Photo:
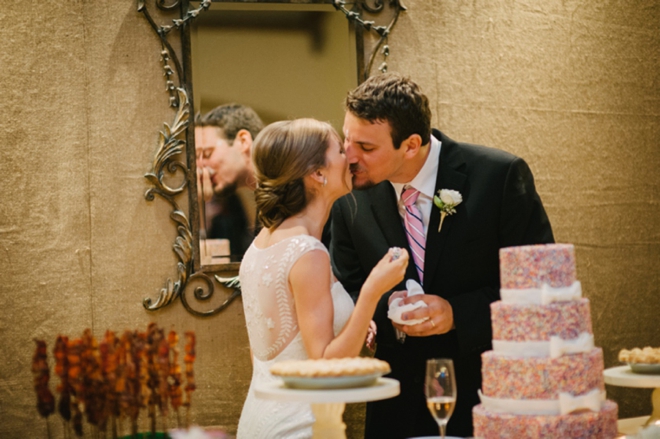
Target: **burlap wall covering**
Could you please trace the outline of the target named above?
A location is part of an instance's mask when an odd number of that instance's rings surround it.
[[[221,425],[234,432],[250,376],[250,364],[240,300],[219,316],[209,319],[194,319],[178,304],[155,314],[143,311],[142,297],[155,296],[167,277],[176,277],[171,244],[175,234],[165,202],[147,203],[142,196],[148,185],[142,175],[149,170],[161,124],[170,120],[159,57],[159,43],[131,0],[89,2],[47,2],[31,7],[17,3],[3,7],[0,31],[3,102],[1,109],[0,192],[0,308],[0,347],[0,435],[4,438],[45,437],[45,424],[37,418],[30,368],[34,337],[47,339],[51,348],[57,333],[77,335],[89,326],[98,337],[107,329],[143,328],[151,320],[162,326],[196,330],[198,337],[197,390],[192,419],[202,425]],[[659,2],[621,3],[577,2],[450,2],[410,0],[391,38],[390,69],[411,75],[421,84],[433,103],[434,125],[456,139],[498,147],[520,155],[530,163],[559,241],[576,243],[579,277],[591,302],[596,343],[605,350],[606,367],[615,365],[619,348],[660,344],[659,316],[660,206],[660,168]],[[608,387],[609,396],[619,402],[621,418],[650,413],[649,391]],[[360,413],[349,415],[351,435],[359,435]],[[53,437],[62,437],[60,425],[51,420]]]

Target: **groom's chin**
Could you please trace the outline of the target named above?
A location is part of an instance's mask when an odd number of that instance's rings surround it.
[[[352,178],[352,182],[353,190],[365,190],[373,187],[377,184],[371,180],[365,179],[367,180],[360,179],[354,175]]]

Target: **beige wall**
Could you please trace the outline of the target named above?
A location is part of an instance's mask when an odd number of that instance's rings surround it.
[[[189,316],[179,303],[154,314],[142,309],[142,298],[156,296],[168,277],[177,277],[171,245],[176,233],[165,201],[145,202],[146,179],[162,124],[173,119],[164,91],[158,41],[132,0],[98,2],[44,3],[35,8],[13,5],[3,10],[4,26],[0,28],[3,104],[0,110],[0,176],[0,274],[1,331],[0,394],[1,438],[46,437],[45,423],[36,414],[30,367],[34,338],[44,338],[52,345],[57,334],[77,335],[89,326],[98,337],[106,330],[142,329],[150,320],[168,328],[196,330],[198,337],[197,390],[192,419],[199,424],[235,427],[249,379],[249,361],[240,300],[220,315],[206,320]],[[660,252],[659,204],[660,168],[659,3],[524,1],[447,2],[407,0],[408,12],[402,16],[390,39],[390,69],[409,74],[421,84],[433,102],[434,125],[455,139],[491,145],[520,155],[529,161],[559,241],[576,243],[579,277],[591,302],[596,341],[606,352],[606,366],[615,365],[619,348],[660,344],[658,287]],[[649,392],[608,387],[609,396],[619,401],[624,417],[650,413]],[[61,437],[61,423],[51,418],[52,437]]]
[[[237,9],[237,4],[215,4],[192,28],[192,50],[195,111],[207,112],[218,105],[235,102],[251,106],[266,123],[292,118],[311,117],[331,123],[340,132],[344,115],[342,103],[347,92],[357,85],[355,53],[351,43],[348,20],[329,5],[318,5],[311,11],[300,11],[293,7],[284,9],[278,4],[263,5],[262,10],[223,10],[230,7]]]
[[[488,145],[510,151],[526,159],[534,172],[538,188],[553,226],[556,241],[576,244],[578,277],[590,302],[596,344],[603,347],[606,367],[616,366],[619,349],[650,345],[660,347],[660,171],[660,56],[660,1],[635,2],[541,1],[515,1],[448,2],[410,1],[390,40],[390,68],[412,75],[423,87],[433,104],[435,126],[454,139]],[[620,414],[625,417],[650,414],[650,390],[634,390],[607,386],[608,396],[620,403]]]

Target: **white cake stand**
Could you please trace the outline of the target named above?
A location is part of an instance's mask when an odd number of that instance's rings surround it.
[[[285,387],[283,382],[268,383],[255,388],[255,395],[260,398],[289,402],[305,402],[310,403],[316,420],[313,426],[313,439],[345,439],[345,425],[342,418],[346,403],[364,402],[385,399],[397,396],[400,392],[399,381],[389,378],[379,378],[376,383],[368,387],[341,389],[314,390],[294,389]]]
[[[643,425],[646,426],[660,422],[660,375],[641,374],[632,372],[629,365],[610,368],[604,370],[604,380],[606,384],[623,387],[642,388],[654,388],[652,395],[652,405],[653,409],[648,421]]]

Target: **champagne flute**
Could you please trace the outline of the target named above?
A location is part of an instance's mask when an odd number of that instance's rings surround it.
[[[429,410],[439,426],[441,439],[445,439],[445,433],[446,425],[454,410],[457,394],[453,362],[451,359],[428,359],[426,365],[425,392],[427,403]]]

